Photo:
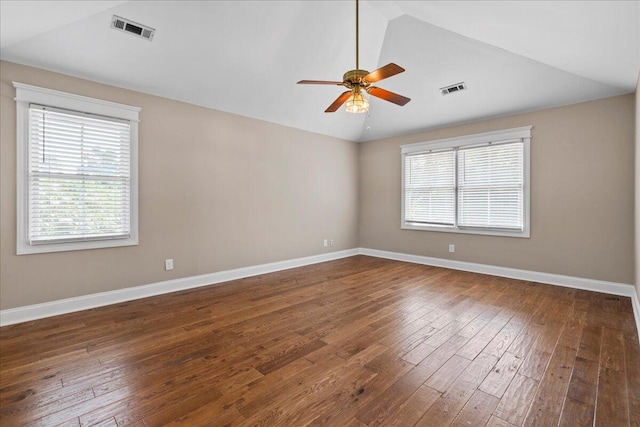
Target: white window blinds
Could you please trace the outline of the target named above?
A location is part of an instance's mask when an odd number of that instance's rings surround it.
[[[523,230],[523,141],[509,143],[459,148],[457,155],[457,170],[458,227],[475,227],[495,229],[504,229]]]
[[[30,244],[40,244],[56,242],[129,238],[131,231],[131,156],[130,121],[57,109],[31,104],[28,114],[28,239]]]
[[[405,156],[405,190],[404,195],[405,221],[415,223],[424,223],[442,225],[454,225],[455,217],[455,158],[453,149],[448,151],[422,153]]]
[[[401,146],[402,171],[402,207],[401,228],[406,229],[530,238],[530,164],[531,126],[523,127],[409,144]]]

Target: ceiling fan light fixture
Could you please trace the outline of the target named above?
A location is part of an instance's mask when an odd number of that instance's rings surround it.
[[[369,102],[361,92],[359,87],[354,89],[352,93],[346,102],[346,111],[354,114],[367,112],[369,109]]]

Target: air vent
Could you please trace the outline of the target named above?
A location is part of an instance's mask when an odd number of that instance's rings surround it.
[[[464,82],[462,82],[448,86],[440,88],[442,95],[447,95],[449,94],[467,89],[466,85]]]
[[[155,29],[129,20],[118,16],[114,15],[111,22],[111,28],[121,31],[126,32],[132,35],[140,37],[151,41],[155,33]]]

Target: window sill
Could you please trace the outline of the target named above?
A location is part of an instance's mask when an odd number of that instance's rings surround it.
[[[121,239],[99,240],[79,242],[56,243],[31,245],[26,242],[19,242],[17,246],[17,255],[22,255],[70,251],[94,249],[133,246],[138,245],[138,241],[137,238],[130,238],[128,239]]]
[[[521,231],[494,230],[486,229],[454,228],[456,227],[442,226],[418,225],[403,223],[401,225],[401,229],[406,230],[429,231],[442,232],[446,233],[469,234],[505,237],[526,238],[530,238],[530,233],[528,229]]]

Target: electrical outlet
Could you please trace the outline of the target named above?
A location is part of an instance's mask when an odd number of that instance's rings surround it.
[[[454,253],[455,251],[455,245],[453,244],[449,244],[449,251],[450,253]]]
[[[330,246],[332,246],[332,248],[335,244],[335,240],[331,239],[330,242]]]
[[[324,247],[328,247],[328,239],[324,239],[323,244]]]
[[[173,269],[173,259],[166,259],[165,262],[165,270],[168,271]]]

